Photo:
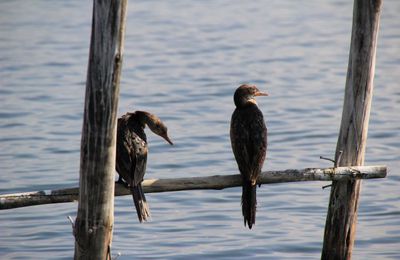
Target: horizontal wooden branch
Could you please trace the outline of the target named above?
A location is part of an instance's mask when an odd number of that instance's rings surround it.
[[[357,179],[362,179],[385,178],[387,173],[387,166],[356,166],[354,167],[321,168],[291,169],[280,171],[268,171],[264,172],[260,175],[258,183],[263,184],[306,181],[327,181]],[[214,189],[218,190],[226,188],[241,186],[241,179],[239,174],[234,175],[220,175],[201,177],[175,178],[173,179],[145,179],[142,184],[145,193],[149,193],[179,191],[185,190],[208,189]],[[8,209],[54,203],[72,202],[78,200],[78,188],[69,188],[67,189],[11,194],[0,195],[0,209]],[[123,185],[117,183],[115,189],[115,196],[129,195],[130,191]]]

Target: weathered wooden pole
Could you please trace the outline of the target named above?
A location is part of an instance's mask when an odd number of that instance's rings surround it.
[[[387,173],[387,166],[368,166],[346,167],[324,168],[289,169],[282,171],[266,171],[261,173],[258,180],[258,184],[266,184],[290,182],[311,181],[328,181],[339,180],[364,179],[385,178]],[[242,180],[239,174],[233,175],[218,175],[198,177],[194,177],[162,179],[145,179],[142,183],[142,187],[145,193],[151,193],[164,192],[205,189],[215,189],[219,190],[227,188],[242,186]],[[0,210],[12,209],[14,208],[55,203],[73,202],[77,200],[79,188],[65,188],[67,189],[52,190],[0,195]],[[115,190],[115,196],[131,195],[130,191],[124,184],[116,183]]]
[[[79,202],[76,220],[74,225],[75,247],[74,259],[111,259],[110,252],[114,213],[114,182],[115,166],[116,124],[120,77],[121,73],[127,0],[117,0],[113,1],[101,0],[94,0],[93,9],[92,27],[87,76],[83,126],[81,144]]]
[[[343,108],[341,125],[335,155],[335,166],[363,165],[367,136],[373,88],[377,39],[382,0],[355,0],[353,10],[353,20],[351,42]],[[355,236],[358,203],[361,184],[361,180],[351,180],[349,181],[333,181],[331,190],[329,206],[327,215],[321,259],[351,259]]]

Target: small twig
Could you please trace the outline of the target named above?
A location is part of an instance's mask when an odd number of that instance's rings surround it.
[[[332,186],[332,184],[328,184],[330,185],[326,185],[321,188],[324,189]]]
[[[358,170],[353,168],[350,168],[352,172],[354,172],[360,174],[362,173]]]
[[[335,160],[321,156],[320,155],[320,159],[327,160],[333,162],[335,165]]]
[[[111,245],[108,245],[107,259],[114,260],[115,260],[120,256],[122,255],[119,251],[115,257],[112,257],[111,249]]]
[[[337,160],[335,160],[321,156],[320,155],[320,159],[326,160],[330,161],[334,163],[334,168],[336,169],[339,162],[340,162],[343,151],[341,150],[340,149],[339,154]],[[332,187],[332,184],[328,184],[330,185],[326,185],[321,188],[324,189],[325,189],[329,187]]]
[[[109,260],[107,259],[112,260],[113,260],[111,253],[111,248],[110,244],[108,244],[107,249],[107,254],[106,259]]]
[[[76,235],[75,222],[71,216],[67,216],[67,217],[69,220],[72,226],[72,231],[73,235],[75,238],[76,240]]]
[[[112,258],[112,260],[116,260],[118,257],[122,255],[119,251],[116,256]]]
[[[73,229],[75,229],[75,222],[72,218],[71,216],[67,216],[67,217],[69,220],[71,224]]]
[[[343,152],[343,150],[340,150],[338,156],[335,161],[334,166],[335,168],[338,167],[339,163],[340,164]]]

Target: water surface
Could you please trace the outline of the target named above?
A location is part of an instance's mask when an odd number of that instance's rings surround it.
[[[237,173],[237,167],[230,148],[229,123],[233,108],[232,95],[236,87],[245,82],[253,83],[270,93],[270,97],[258,100],[267,121],[269,144],[265,170],[332,166],[329,162],[320,160],[319,156],[333,157],[340,123],[351,31],[352,1],[250,1],[153,1],[129,1],[124,61],[118,115],[136,109],[152,111],[165,121],[175,145],[171,147],[158,137],[148,134],[150,149],[146,178],[168,178]],[[18,1],[0,1],[0,194],[78,186],[79,153],[92,6],[91,1],[36,1],[29,3]],[[240,207],[241,188],[233,188],[220,191],[190,191],[148,194],[153,221],[143,224],[138,223],[130,196],[116,197],[113,253],[121,252],[123,259],[319,259],[330,189],[320,189],[326,182],[299,183],[264,185],[258,189],[258,208],[256,226],[250,231],[244,227]],[[390,170],[387,179],[363,181],[353,259],[400,259],[400,208],[399,203],[400,131],[399,108],[400,42],[399,1],[386,0],[383,7],[378,45],[374,93],[366,154],[366,165],[386,164]],[[73,254],[74,239],[67,215],[76,216],[77,203],[68,203],[14,209],[0,212],[0,259],[70,259]]]

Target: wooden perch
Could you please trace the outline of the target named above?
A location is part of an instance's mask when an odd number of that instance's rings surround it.
[[[341,123],[335,154],[335,166],[360,166],[364,165],[365,151],[367,144],[368,128],[373,94],[375,65],[380,16],[383,0],[354,0],[352,30],[348,65]],[[361,181],[357,181],[333,182],[331,187],[330,200],[325,224],[324,239],[321,258],[325,260],[344,259],[351,259],[355,239]]]
[[[387,173],[387,166],[360,166],[358,167],[316,168],[308,168],[299,170],[295,169],[291,169],[282,171],[267,171],[262,173],[259,178],[259,184],[265,184],[289,182],[310,181],[337,181],[355,179],[385,178]],[[173,179],[150,179],[144,180],[142,184],[145,193],[150,193],[190,190],[203,189],[214,189],[218,190],[226,188],[241,186],[241,179],[239,174],[234,175],[220,175],[201,177],[175,178]],[[68,188],[59,190],[0,195],[0,209],[8,209],[54,203],[72,202],[78,200],[78,188]],[[123,185],[117,183],[115,187],[115,196],[121,196],[130,194],[130,191]]]

